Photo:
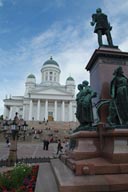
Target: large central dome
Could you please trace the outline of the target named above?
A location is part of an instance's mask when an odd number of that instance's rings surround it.
[[[53,57],[50,57],[50,59],[44,62],[44,63],[41,70],[42,75],[42,79],[41,83],[42,83],[49,86],[49,85],[53,84],[51,85],[57,85],[61,84],[59,83],[60,75],[60,71],[61,73],[59,65],[56,61],[51,58]]]
[[[50,57],[50,59],[44,62],[43,66],[46,65],[52,64],[53,65],[59,66],[57,62],[56,61],[51,58],[53,57]]]

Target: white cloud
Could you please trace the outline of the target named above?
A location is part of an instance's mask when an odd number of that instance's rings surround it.
[[[3,0],[0,0],[0,7],[4,6],[3,5]]]
[[[114,44],[114,45],[118,45],[122,50],[128,50],[126,43],[125,43],[127,39],[127,27],[128,9],[128,1],[126,0],[120,1],[122,0],[115,0],[107,1],[109,0],[104,0],[103,3],[103,7],[101,7],[103,12],[108,15],[108,17],[109,21],[113,28],[112,27],[112,31],[111,31]]]
[[[109,13],[111,15],[115,17],[116,16],[118,16],[119,19],[119,13],[120,15],[124,14],[128,14],[127,9],[128,11],[128,1],[126,0],[120,1],[122,0],[115,0],[107,1],[109,0],[104,0],[104,5],[106,9]]]
[[[73,28],[75,27],[67,26],[63,31],[63,27],[61,28],[60,26],[56,27],[55,24],[49,31],[41,34],[37,37],[32,40],[31,47],[34,47],[34,52],[36,53],[34,56],[34,62],[35,64],[40,62],[40,63],[45,61],[45,59],[50,59],[48,58],[52,55],[55,60],[61,63],[59,63],[62,71],[61,76],[61,82],[64,83],[67,77],[71,73],[75,80],[76,78],[76,84],[77,82],[77,78],[78,80],[82,79],[85,79],[87,74],[87,79],[88,77],[86,70],[85,72],[85,67],[89,59],[89,55],[91,55],[91,48],[89,52],[88,48],[90,43],[90,40],[86,39],[85,35],[80,36],[79,27],[77,28]],[[90,47],[90,48],[93,47],[93,43],[96,41],[92,41]],[[82,71],[80,69],[81,67]]]
[[[54,4],[55,2],[55,6],[56,5],[59,7],[63,7],[65,4],[65,0],[55,0]]]

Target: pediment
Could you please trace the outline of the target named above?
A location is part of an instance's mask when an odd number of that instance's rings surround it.
[[[69,93],[63,90],[58,89],[54,88],[46,88],[48,89],[38,90],[34,90],[33,89],[32,94],[47,95],[71,95]]]

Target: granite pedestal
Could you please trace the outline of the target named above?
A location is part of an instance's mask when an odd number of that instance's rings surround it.
[[[93,99],[93,102],[96,103],[101,101],[110,99],[110,92],[109,87],[110,89],[110,83],[113,77],[113,73],[117,67],[122,66],[123,72],[124,70],[124,75],[128,76],[128,54],[127,52],[123,52],[117,47],[116,47],[103,46],[98,49],[95,50],[86,67],[86,70],[88,70],[90,74],[90,84],[92,89],[97,92],[97,97]],[[100,120],[102,123],[106,123],[106,118],[108,115],[108,105],[104,105],[101,109],[100,114]]]
[[[78,192],[96,191],[101,192],[105,191],[107,192],[111,191],[118,192],[128,191],[128,130],[127,126],[123,127],[115,126],[114,128],[107,125],[107,119],[109,112],[109,101],[111,100],[110,93],[110,84],[113,78],[113,72],[120,66],[122,67],[125,76],[128,76],[128,52],[123,52],[117,47],[103,46],[95,50],[86,67],[86,68],[90,73],[90,85],[93,90],[97,92],[97,97],[93,99],[94,106],[100,106],[98,111],[99,117],[97,125],[96,131],[83,131],[77,132],[71,135],[71,139],[75,140],[76,145],[71,151],[71,149],[60,158],[66,165],[74,174],[76,176],[72,184],[74,188]],[[83,175],[85,180],[84,188],[75,187],[80,185],[80,176],[83,182]],[[102,105],[102,101],[107,103]],[[67,190],[62,190],[64,192]],[[76,178],[79,177],[79,179]]]

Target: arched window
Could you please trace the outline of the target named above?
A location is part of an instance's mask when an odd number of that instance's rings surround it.
[[[49,79],[51,82],[53,79],[53,72],[48,73],[50,74]]]

